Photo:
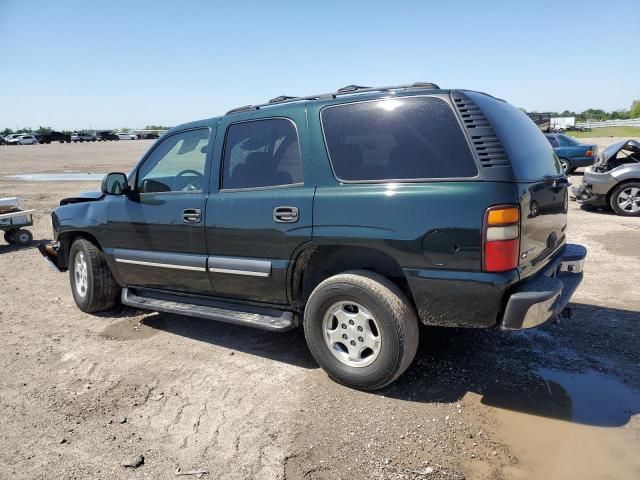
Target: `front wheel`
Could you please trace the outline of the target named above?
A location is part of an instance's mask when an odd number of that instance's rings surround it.
[[[615,213],[622,216],[640,216],[640,182],[628,182],[619,185],[614,189],[610,197],[610,204]]]
[[[111,273],[103,253],[96,245],[85,239],[79,239],[72,244],[69,256],[69,271],[72,293],[76,304],[80,310],[89,313],[112,309],[118,302],[120,290]]]
[[[14,244],[15,242],[13,231],[7,231],[5,232],[4,233],[4,240],[9,244]]]
[[[373,390],[382,388],[396,380],[410,365],[417,351],[419,335],[417,317],[409,301],[399,288],[385,277],[369,271],[349,271],[329,278],[321,283],[310,295],[304,314],[304,328],[306,340],[313,357],[332,379],[344,385],[364,390]]]

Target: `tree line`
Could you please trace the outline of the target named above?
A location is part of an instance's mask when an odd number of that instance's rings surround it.
[[[590,120],[596,120],[600,121],[607,120],[635,119],[640,117],[640,100],[634,100],[628,110],[623,109],[607,112],[601,109],[588,109],[578,113],[573,111],[566,110],[561,112],[543,112],[546,113],[550,113],[551,117],[576,117],[576,121],[583,122]],[[528,112],[531,113],[543,113],[541,112]]]

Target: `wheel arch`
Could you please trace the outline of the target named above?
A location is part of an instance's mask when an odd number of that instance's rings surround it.
[[[102,248],[96,237],[91,234],[84,231],[75,231],[65,231],[59,235],[58,240],[60,244],[59,254],[63,255],[59,264],[62,268],[67,269],[69,265],[69,256],[72,244],[79,239],[85,239],[93,244],[102,251]]]
[[[606,196],[607,204],[610,209],[611,205],[611,198],[613,194],[614,191],[618,188],[626,184],[631,183],[640,183],[640,177],[636,178],[630,177],[632,178],[625,178],[611,187],[607,193]]]
[[[363,270],[375,272],[385,277],[395,284],[409,299],[415,310],[415,303],[407,280],[401,267],[395,259],[387,253],[375,248],[359,246],[327,245],[308,245],[299,252],[295,258],[289,277],[289,292],[291,303],[298,309],[302,311],[310,294],[321,282],[330,277],[351,270]]]

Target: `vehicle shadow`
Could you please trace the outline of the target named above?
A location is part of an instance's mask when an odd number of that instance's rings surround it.
[[[463,329],[422,327],[420,345],[414,362],[407,372],[387,388],[370,394],[412,402],[431,403],[457,403],[469,392],[483,396],[481,402],[488,406],[588,425],[612,427],[625,425],[633,414],[640,413],[640,378],[630,373],[637,364],[638,345],[634,335],[640,320],[640,313],[588,305],[574,305],[574,316],[559,325],[550,322],[537,329],[520,332],[505,332],[498,329]],[[171,314],[155,313],[144,318],[141,323],[154,329],[308,369],[318,368],[307,348],[302,329],[279,333]],[[601,325],[615,323],[617,328],[603,329]],[[636,360],[628,359],[628,352],[635,352]],[[594,343],[594,335],[598,335],[598,343]]]
[[[284,332],[273,332],[210,320],[163,313],[155,313],[144,318],[141,323],[152,328],[237,351],[267,358],[276,361],[290,364],[301,368],[314,369],[318,367],[308,350],[306,346],[303,330],[300,328]]]
[[[0,245],[0,254],[7,253],[24,250],[37,250],[38,241],[34,241],[33,243],[26,245],[4,244]]]
[[[517,332],[504,332],[498,329],[480,330],[433,328],[424,328],[416,360],[410,369],[397,381],[379,394],[388,397],[417,402],[458,402],[469,391],[482,396],[481,403],[493,407],[588,425],[610,427],[626,425],[634,414],[640,413],[640,388],[638,376],[632,373],[638,361],[638,346],[634,336],[640,320],[640,313],[588,305],[575,305],[573,318],[560,325],[549,323],[536,330]],[[605,348],[593,343],[596,330],[601,338]],[[603,330],[603,325],[614,323],[617,328]],[[636,359],[621,356],[619,352],[625,352]]]

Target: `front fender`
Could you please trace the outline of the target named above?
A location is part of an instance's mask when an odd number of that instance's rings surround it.
[[[625,181],[634,180],[640,180],[640,164],[625,164],[615,168],[609,172],[613,178],[615,178],[618,183]]]

